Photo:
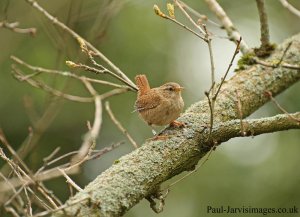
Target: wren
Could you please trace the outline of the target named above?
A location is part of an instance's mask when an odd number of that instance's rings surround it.
[[[145,75],[137,75],[135,78],[136,84],[139,90],[138,89],[137,99],[135,103],[135,108],[138,112],[140,117],[150,126],[163,126],[169,124],[173,126],[180,127],[184,126],[184,124],[175,120],[179,117],[182,111],[184,106],[184,102],[181,95],[181,91],[184,89],[178,83],[171,82],[166,83],[159,87],[151,88]]]

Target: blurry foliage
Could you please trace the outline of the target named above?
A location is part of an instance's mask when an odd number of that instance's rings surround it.
[[[174,25],[154,15],[152,7],[155,2],[165,9],[166,1],[129,0],[122,2],[110,0],[63,0],[53,0],[51,1],[39,1],[47,10],[80,34],[87,38],[131,78],[140,73],[147,74],[151,85],[156,86],[170,80],[181,83],[186,89],[184,96],[187,106],[203,97],[203,91],[209,88],[206,81],[209,77],[209,66],[206,58],[208,54],[207,49],[198,39]],[[197,173],[172,188],[166,202],[165,211],[159,216],[215,216],[206,212],[206,206],[223,206],[281,207],[300,206],[300,173],[298,169],[300,145],[300,131],[291,131],[256,137],[252,139],[242,138],[222,145],[214,152],[209,160]],[[12,61],[8,58],[13,54],[33,65],[55,69],[68,70],[64,63],[66,60],[85,61],[85,57],[81,54],[77,43],[64,32],[55,28],[44,18],[23,1],[17,0],[0,0],[0,19],[6,19],[11,22],[19,21],[21,27],[36,27],[38,31],[36,37],[14,33],[6,29],[0,29],[0,126],[16,150],[28,134],[28,128],[31,124],[23,102],[24,96],[31,97],[34,109],[39,116],[46,110],[53,97],[24,83],[14,80],[10,74],[10,68]],[[47,156],[55,147],[60,146],[63,153],[77,149],[81,143],[82,137],[87,132],[86,121],[93,118],[93,105],[76,103],[62,100],[58,113],[53,122],[43,135],[37,146],[26,160],[31,168],[36,169],[41,165],[43,157]],[[254,0],[238,1],[221,0],[219,1],[251,46],[257,46],[259,42],[259,22]],[[132,112],[135,99],[135,93],[128,93],[110,99],[112,109],[117,117],[140,144],[146,138],[151,136],[151,130]],[[282,7],[278,1],[266,1],[269,14],[271,40],[277,43],[300,31],[299,20]],[[84,170],[86,176],[79,174],[75,179],[82,187],[116,160],[133,149],[127,141],[122,147],[97,160],[88,163]],[[100,148],[125,139],[104,113],[102,129],[96,147]],[[222,76],[232,50],[232,43],[217,38],[214,47],[218,77]],[[49,75],[38,76],[50,85],[70,93],[84,95],[84,89],[79,82]],[[296,93],[300,90],[298,83],[277,98],[290,111],[299,111],[300,102]],[[143,201],[129,212],[126,216],[156,216],[148,207],[148,202]],[[66,199],[69,192],[66,186],[62,185],[63,178],[46,182],[61,198]],[[186,1],[196,9],[214,19],[204,2],[194,1]],[[272,104],[268,104],[253,115],[260,117],[278,113]],[[299,0],[289,1],[300,9]],[[109,88],[98,86],[97,91],[102,92]],[[255,156],[261,153],[262,157],[258,163]],[[224,35],[222,31],[212,28],[217,34]],[[253,158],[247,161],[243,161],[250,153]],[[247,147],[248,152],[244,152],[238,146]],[[76,71],[76,73],[89,75],[85,72]],[[218,213],[219,217],[228,215]],[[90,73],[91,77],[98,77]],[[193,87],[199,87],[198,91]],[[4,161],[0,161],[1,167]]]

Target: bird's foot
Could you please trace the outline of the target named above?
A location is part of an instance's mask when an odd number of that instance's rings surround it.
[[[186,124],[185,123],[174,120],[174,121],[170,123],[171,128],[172,127],[176,127],[181,128],[186,127]]]
[[[155,141],[162,140],[166,140],[170,137],[167,135],[157,135],[151,138],[150,139],[150,140]]]

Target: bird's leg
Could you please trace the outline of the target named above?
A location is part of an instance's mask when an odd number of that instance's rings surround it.
[[[153,141],[160,140],[165,140],[169,138],[169,136],[165,135],[159,135],[155,130],[153,126],[154,125],[149,124],[150,128],[151,127],[153,135],[155,136],[149,139],[151,140],[155,140]]]
[[[185,123],[174,120],[174,122],[173,120],[170,124],[171,127],[177,127],[182,128],[180,127],[184,127],[187,125]]]

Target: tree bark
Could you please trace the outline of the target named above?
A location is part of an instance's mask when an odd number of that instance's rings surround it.
[[[140,148],[122,157],[90,183],[81,191],[67,201],[65,205],[70,204],[64,211],[59,211],[53,214],[52,217],[69,216],[120,216],[144,198],[151,194],[161,183],[182,172],[193,169],[198,162],[211,148],[211,141],[208,140],[209,136],[210,112],[208,101],[205,99],[190,106],[178,120],[187,124],[186,128],[178,129],[168,127],[163,131],[163,135],[169,135],[168,139],[161,141],[148,141]],[[282,92],[300,79],[300,70],[281,67],[273,68],[260,65],[246,66],[245,70],[239,71],[229,80],[224,83],[215,104],[214,121],[211,137],[218,144],[234,137],[241,136],[240,121],[240,113],[244,119],[270,100],[265,92],[270,91],[274,96]],[[300,128],[299,123],[285,115],[279,115],[274,117],[255,120],[245,120],[245,132],[255,135],[283,130]],[[300,33],[280,45],[266,61],[278,61],[289,42],[293,41],[292,45],[285,55],[284,61],[290,64],[299,65],[300,59]],[[239,111],[236,106],[239,99],[242,106]],[[299,112],[293,116],[299,118]]]

